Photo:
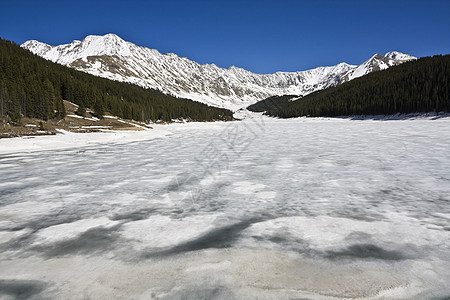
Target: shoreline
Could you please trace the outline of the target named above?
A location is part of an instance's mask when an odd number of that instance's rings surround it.
[[[182,123],[156,124],[152,123],[150,128],[139,130],[106,130],[94,132],[70,132],[65,130],[59,129],[57,134],[41,135],[35,135],[5,138],[0,138],[0,155],[7,155],[45,151],[62,150],[74,148],[78,148],[95,145],[114,144],[124,144],[134,142],[144,141],[167,137],[176,131],[182,130],[193,129],[206,126],[215,126],[230,122],[217,121],[215,122],[198,122]]]
[[[119,130],[107,132],[96,132],[76,133],[60,130],[59,133],[51,135],[26,136],[0,139],[0,155],[16,154],[53,150],[59,150],[83,147],[93,145],[110,144],[119,144],[147,140],[164,137],[167,133],[160,130],[148,129],[150,130],[138,131],[119,131]]]
[[[194,122],[162,124],[150,124],[152,128],[140,130],[104,130],[100,132],[93,132],[75,133],[60,129],[57,134],[47,135],[36,135],[6,138],[0,138],[0,155],[6,155],[44,151],[59,150],[106,144],[120,144],[150,140],[159,138],[163,138],[176,132],[187,130],[195,130],[204,126],[222,128],[224,124],[229,124],[238,123],[247,119],[252,119],[261,118],[263,123],[280,122],[298,122],[299,124],[307,122],[325,122],[380,121],[406,122],[419,121],[445,122],[450,121],[450,114],[417,114],[382,116],[353,116],[331,117],[319,117],[313,118],[309,117],[289,118],[285,119],[268,117],[258,113],[247,114],[246,118],[230,122],[217,121],[215,122]]]

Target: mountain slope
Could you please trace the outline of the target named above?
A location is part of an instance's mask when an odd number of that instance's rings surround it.
[[[384,55],[376,54],[367,61],[360,65],[344,73],[340,77],[339,84],[341,84],[368,74],[374,72],[388,69],[389,67],[396,66],[408,61],[415,60],[416,58],[412,56],[398,52],[392,51],[394,52],[389,52]],[[247,107],[250,111],[261,112],[271,110],[273,110],[286,104],[289,102],[299,100],[300,96],[285,95],[283,96],[273,96],[257,102]]]
[[[371,115],[405,113],[432,112],[450,111],[450,96],[449,92],[450,80],[450,55],[427,57],[400,65],[380,72],[375,72],[335,87],[315,92],[295,101],[286,103],[266,111],[267,115],[285,118],[304,116],[314,116]]]
[[[55,118],[59,119],[64,118],[64,108],[62,99],[72,102],[82,107],[91,107],[100,114],[105,111],[125,119],[133,119],[139,121],[185,119],[201,121],[222,120],[232,120],[232,112],[221,108],[211,107],[201,103],[164,94],[158,90],[147,89],[134,85],[110,80],[90,75],[44,59],[29,52],[9,41],[0,39],[0,117],[5,117],[17,122],[22,116],[46,120]]]
[[[279,72],[272,74],[256,74],[246,70],[232,66],[228,69],[221,68],[213,64],[207,64],[201,65],[196,62],[172,53],[162,54],[156,50],[138,46],[132,43],[128,42],[113,34],[102,36],[89,35],[82,41],[74,41],[69,44],[54,47],[37,41],[26,41],[22,47],[49,60],[95,75],[115,80],[127,82],[160,90],[166,93],[233,110],[244,107],[271,96],[288,94],[305,95],[315,91],[333,86],[355,77],[361,73],[367,73],[378,68],[373,67],[369,70],[358,71],[356,75],[348,73],[358,67],[344,63],[329,67],[319,67],[311,70],[296,72]],[[385,58],[387,65],[394,65],[390,61],[398,60],[397,57],[410,57],[402,53],[392,52],[397,54]]]
[[[367,61],[342,75],[342,83],[361,77],[372,72],[384,70],[392,66],[395,66],[410,60],[415,60],[416,58],[412,56],[398,52],[393,51],[385,54],[384,56],[379,54],[374,55]]]

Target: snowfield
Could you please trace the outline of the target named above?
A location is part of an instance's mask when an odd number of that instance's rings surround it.
[[[450,295],[450,118],[403,120],[294,119],[280,120],[255,117],[239,122],[202,123],[159,125],[152,130],[128,133],[70,134],[56,136],[0,140],[0,298],[65,299],[293,299],[444,299]]]

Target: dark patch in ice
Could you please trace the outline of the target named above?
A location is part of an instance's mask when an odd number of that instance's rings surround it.
[[[250,237],[254,239],[261,242],[268,241],[288,247],[292,247],[293,245],[304,244],[308,244],[305,240],[295,237],[286,232],[287,233],[277,233],[258,235],[254,235]]]
[[[287,241],[288,239],[284,237],[278,236],[273,236],[268,239],[268,240],[274,243],[282,244],[283,243]],[[263,240],[263,238],[260,239]]]
[[[137,221],[146,219],[151,215],[157,211],[157,209],[153,208],[149,208],[145,209],[142,209],[124,213],[119,213],[114,215],[111,219],[112,220],[117,221],[121,220],[132,221]]]
[[[265,235],[259,236],[261,235],[254,235],[250,237],[255,240],[263,243],[268,241],[275,244],[279,245],[283,251],[287,250],[299,253],[303,255],[310,255],[315,256],[319,254],[318,251],[310,247],[310,244],[306,240],[293,236],[288,233],[274,233],[276,234]],[[259,246],[265,247],[263,245]]]
[[[46,285],[43,281],[25,280],[0,280],[0,294],[0,298],[4,298],[2,296],[7,296],[11,297],[15,299],[28,299],[33,296],[35,296],[45,289]]]
[[[347,218],[360,221],[373,222],[374,222],[386,219],[387,218],[383,215],[370,210],[357,207],[350,207],[345,209],[345,211],[339,211],[331,213],[330,212],[330,216],[333,216],[341,218]]]
[[[94,228],[85,232],[76,238],[50,245],[44,248],[45,255],[49,257],[61,256],[79,254],[91,254],[101,252],[106,252],[115,249],[115,243],[120,240],[120,235],[116,232],[120,225],[109,228]],[[39,248],[35,250],[40,250],[41,246],[35,248]]]
[[[12,195],[23,190],[25,188],[22,186],[18,187],[13,187],[9,188],[9,187],[2,188],[2,189],[0,192],[0,197],[5,199],[5,201],[2,200],[0,203],[0,207],[9,205],[15,203],[14,199],[10,201],[7,201],[8,198],[12,198],[11,195]]]
[[[344,238],[347,240],[359,240],[357,241],[367,240],[371,239],[372,236],[369,234],[365,232],[359,231],[355,231],[349,234]]]
[[[340,159],[336,161],[336,164],[342,166],[346,167],[351,165],[355,163],[354,162],[349,160],[344,159]],[[321,155],[324,156],[326,155]],[[328,156],[327,154],[326,156]]]
[[[21,250],[26,249],[30,245],[32,238],[33,240],[33,235],[34,234],[30,233],[29,234],[25,234],[24,236],[17,237],[10,240],[6,243],[1,244],[0,247],[0,253],[13,250]]]
[[[354,244],[342,250],[336,251],[327,251],[326,257],[330,259],[338,259],[343,257],[354,258],[371,259],[394,260],[404,260],[410,257],[399,251],[391,250],[386,250],[382,248],[372,244]]]
[[[447,296],[440,296],[432,298],[430,299],[433,300],[450,300],[450,295],[445,295]]]
[[[215,287],[207,288],[197,287],[199,288],[184,289],[180,290],[174,295],[170,295],[170,299],[227,299],[238,299],[231,290],[223,287]]]
[[[433,300],[450,300],[450,294],[448,295],[438,296],[434,296],[428,299]]]
[[[253,224],[262,221],[262,219],[256,218],[246,220],[230,225],[212,230],[201,236],[195,239],[178,245],[169,249],[157,252],[147,253],[143,257],[148,258],[162,256],[174,255],[182,253],[212,248],[227,248],[232,246],[235,240],[239,237],[241,232]]]

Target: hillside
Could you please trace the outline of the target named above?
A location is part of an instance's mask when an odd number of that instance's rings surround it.
[[[86,107],[86,113],[84,117],[77,115],[78,106],[65,100],[63,102],[66,115],[60,119],[56,118],[45,120],[35,118],[23,117],[18,121],[14,122],[0,117],[0,138],[6,138],[26,136],[52,135],[63,132],[83,133],[92,132],[123,131],[142,131],[153,127],[147,123],[123,119],[106,113],[101,119],[96,117],[92,109]]]
[[[293,101],[297,100],[301,98],[301,96],[289,95],[284,95],[280,96],[272,96],[258,102],[247,107],[248,110],[255,112],[263,112],[274,109],[283,105],[287,104],[291,101]]]
[[[426,57],[381,71],[372,73],[332,88],[312,93],[296,101],[289,102],[277,107],[268,109],[266,114],[270,116],[285,118],[308,116],[316,117],[321,116],[368,115],[427,112],[448,112],[450,108],[449,90],[450,86],[450,55]]]
[[[0,39],[0,118],[9,119],[14,122],[18,122],[22,117],[42,119],[43,120],[64,118],[65,114],[63,99],[81,106],[83,112],[86,106],[92,108],[100,118],[104,112],[126,119],[132,119],[138,121],[170,121],[174,119],[181,119],[199,121],[226,120],[232,119],[232,112],[227,110],[208,106],[204,104],[163,94],[162,92],[151,89],[147,89],[130,84],[109,80],[84,73],[52,62],[35,55],[16,44],[6,40]]]

